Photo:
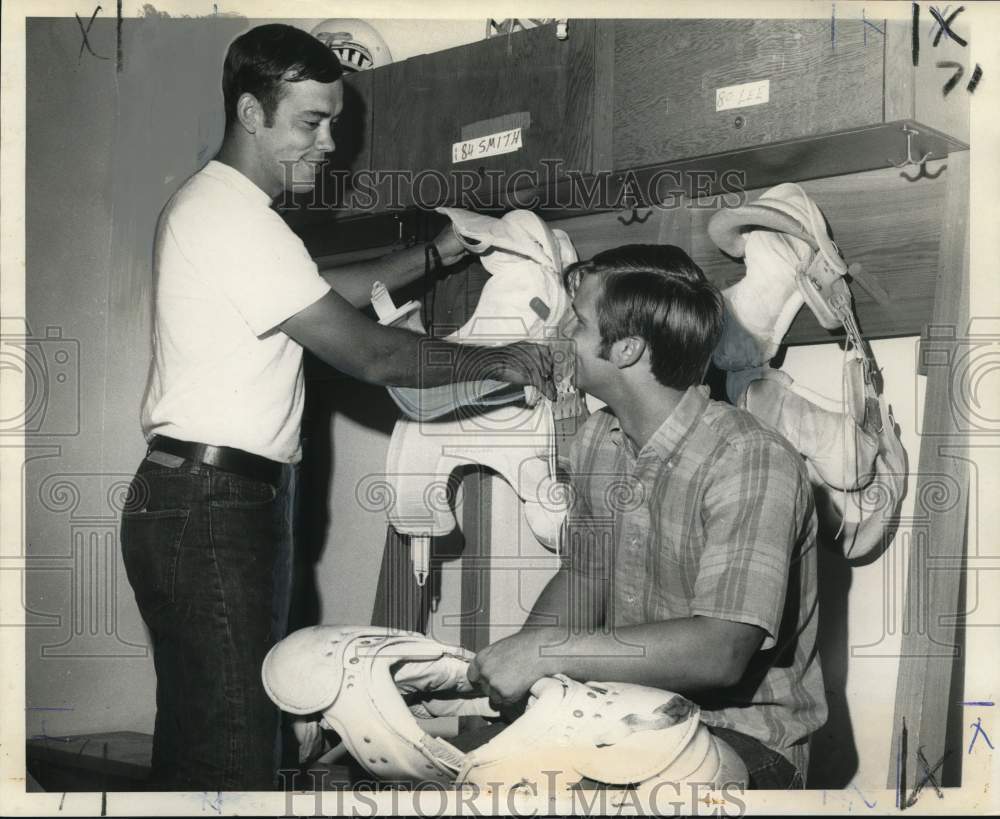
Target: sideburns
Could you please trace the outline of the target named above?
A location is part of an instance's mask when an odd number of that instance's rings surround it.
[[[598,347],[597,354],[598,358],[606,361],[610,360],[610,349],[613,343],[602,337],[602,339]]]

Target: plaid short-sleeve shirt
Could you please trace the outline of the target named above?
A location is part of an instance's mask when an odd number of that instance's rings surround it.
[[[594,413],[574,440],[567,455],[575,498],[568,528],[567,558],[573,571],[591,573],[610,583],[605,625],[626,626],[701,615],[757,625],[765,632],[764,641],[737,685],[720,690],[690,694],[701,705],[703,722],[743,732],[782,753],[805,774],[808,736],[826,721],[827,711],[822,675],[816,650],[817,612],[816,519],[811,488],[800,455],[782,438],[745,411],[709,399],[707,387],[692,387],[639,453],[608,409]]]

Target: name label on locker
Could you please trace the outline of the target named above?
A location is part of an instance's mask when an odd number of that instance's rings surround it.
[[[487,135],[464,141],[453,143],[452,150],[453,163],[457,163],[513,152],[523,147],[521,126],[513,129]]]
[[[763,80],[754,82],[724,87],[716,89],[716,112],[761,104],[769,102],[769,80]]]

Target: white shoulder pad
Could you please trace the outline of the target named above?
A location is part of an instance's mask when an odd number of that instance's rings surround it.
[[[274,646],[265,659],[262,672],[266,692],[283,710],[298,714],[322,713],[323,724],[336,730],[353,757],[372,774],[386,780],[453,782],[455,772],[464,760],[464,754],[445,741],[428,735],[412,712],[403,695],[426,701],[425,710],[433,714],[435,694],[467,699],[472,712],[483,712],[485,698],[475,696],[464,672],[473,655],[460,647],[447,646],[419,633],[376,627],[317,626],[297,631]]]
[[[699,721],[699,707],[679,694],[644,686],[619,683],[580,683],[560,675],[540,680],[532,687],[533,700],[523,716],[492,741],[468,754],[457,781],[486,785],[497,782],[512,783],[525,780],[546,784],[554,774],[565,784],[573,784],[584,777],[611,785],[635,785],[665,774],[679,780],[695,771],[712,773],[719,765],[704,764],[718,758],[715,739]]]
[[[282,710],[298,715],[315,713],[323,710],[335,700],[340,690],[343,669],[342,646],[354,629],[325,626],[315,626],[296,631],[272,647],[262,664],[262,680],[266,693]]]

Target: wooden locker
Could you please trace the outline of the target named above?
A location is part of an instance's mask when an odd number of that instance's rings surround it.
[[[879,21],[880,27],[854,20],[782,20],[661,20],[657,21],[614,21],[613,26],[614,73],[613,90],[613,164],[615,169],[639,167],[660,162],[735,151],[754,146],[914,119],[964,145],[968,138],[968,94],[942,93],[942,75],[935,62],[966,57],[960,44],[945,41],[913,65],[911,28],[906,23]],[[921,27],[923,41],[932,42],[927,24]]]
[[[558,41],[552,24],[431,54],[421,55],[374,71],[375,138],[372,153],[374,167],[380,171],[433,172],[416,179],[416,187],[403,181],[397,203],[405,207],[421,201],[425,206],[455,202],[464,185],[479,198],[463,205],[479,204],[478,210],[502,204],[501,190],[531,188],[535,179],[545,180],[546,160],[562,164],[555,172],[574,170],[588,172],[592,169],[593,67],[594,21],[571,21],[569,39]],[[452,146],[467,140],[475,141],[520,127],[520,148],[507,153],[456,161]],[[379,208],[387,207],[388,187],[383,186]],[[496,180],[489,180],[489,173],[499,174]]]
[[[746,20],[700,20],[616,21],[614,37],[614,109],[613,132],[615,169],[641,166],[667,160],[706,155],[871,124],[882,120],[883,47],[872,38],[864,46],[859,23],[841,23],[836,48],[831,41],[829,20]]]

